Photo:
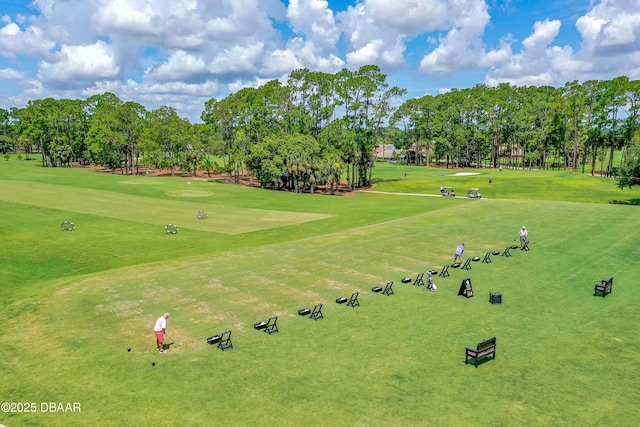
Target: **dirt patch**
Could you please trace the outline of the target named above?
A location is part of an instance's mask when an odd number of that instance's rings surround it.
[[[191,198],[206,197],[213,195],[213,193],[205,191],[191,190],[171,190],[164,193],[168,196],[173,197]]]

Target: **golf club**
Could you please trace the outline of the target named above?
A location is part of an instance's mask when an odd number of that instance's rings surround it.
[[[172,337],[167,334],[167,336],[171,341],[172,343],[176,345],[176,347],[180,347],[181,345],[181,343],[176,343],[176,340]]]

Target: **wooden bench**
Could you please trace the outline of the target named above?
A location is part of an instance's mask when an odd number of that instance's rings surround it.
[[[480,342],[475,349],[469,348],[467,347],[465,351],[466,358],[465,363],[469,364],[470,360],[477,369],[479,361],[491,357],[491,359],[495,359],[496,355],[496,337],[494,337],[481,342]]]
[[[594,296],[596,296],[600,293],[601,294],[603,298],[608,294],[612,292],[613,277],[610,278],[606,280],[602,280],[600,284],[596,284],[594,288]]]

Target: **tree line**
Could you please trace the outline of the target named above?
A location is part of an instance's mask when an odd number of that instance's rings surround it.
[[[504,83],[494,88],[482,84],[466,89],[453,89],[443,94],[400,101],[406,90],[388,84],[387,77],[376,65],[366,65],[355,71],[345,69],[333,74],[299,69],[291,72],[286,84],[273,80],[257,88],[246,88],[219,100],[213,98],[207,101],[200,116],[202,123],[191,123],[167,105],[152,111],[135,102],[121,100],[110,92],[79,100],[49,98],[31,101],[23,108],[0,109],[0,152],[21,150],[27,157],[32,153],[42,153],[42,166],[63,167],[75,163],[99,165],[128,174],[137,174],[139,165],[168,169],[171,173],[226,172],[235,180],[247,172],[264,187],[313,192],[318,185],[326,185],[333,193],[345,178],[350,189],[370,185],[376,146],[391,144],[407,153],[406,161],[424,165],[435,163],[453,167],[476,167],[504,165],[525,168],[563,168],[584,172],[587,164],[594,173],[597,161],[609,177],[634,169],[623,163],[637,158],[632,151],[638,141],[640,109],[640,81],[631,81],[624,76],[605,81],[570,82],[561,87],[519,87]],[[614,164],[614,153],[622,151],[621,164]]]
[[[601,161],[607,176],[615,175],[614,153],[622,149],[623,161],[629,157],[638,139],[640,108],[640,81],[631,81],[625,76],[606,81],[570,82],[559,88],[544,86],[515,87],[505,83],[494,87],[482,85],[460,90],[455,89],[441,95],[408,100],[393,114],[392,123],[396,125],[390,130],[401,147],[412,149],[419,154],[418,161],[428,163],[430,158],[458,166],[481,166],[484,159],[493,167],[503,164],[521,168],[534,167],[548,168],[554,166],[584,172],[587,164],[593,173],[597,168],[596,162]]]

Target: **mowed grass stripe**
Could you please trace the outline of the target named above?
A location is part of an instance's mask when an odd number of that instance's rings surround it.
[[[62,289],[59,294],[67,298],[75,292],[94,294],[101,282],[109,284],[100,290],[102,295],[124,287],[131,300],[118,290],[117,304],[104,304],[111,307],[107,311],[126,317],[131,315],[131,307],[138,309],[150,300],[162,305],[183,305],[194,321],[203,315],[199,321],[229,320],[237,325],[244,310],[269,312],[290,310],[305,302],[330,302],[336,297],[357,290],[368,292],[372,286],[383,285],[388,280],[396,280],[451,263],[456,241],[441,236],[453,235],[457,225],[434,213],[426,213],[373,226],[369,225],[342,233],[346,240],[324,236],[254,249],[249,252],[236,252],[164,262],[161,267],[156,263],[112,271],[80,281],[84,284]],[[548,271],[563,273],[555,275],[554,286],[560,288],[584,276],[586,267],[598,278],[622,267],[616,260],[624,262],[622,248],[618,247],[618,239],[604,236],[596,237],[591,230],[611,221],[613,235],[622,235],[625,227],[617,222],[623,209],[615,206],[578,205],[552,202],[529,213],[535,216],[552,211],[557,215],[571,217],[578,209],[591,211],[590,222],[570,228],[568,233],[560,233],[550,228],[546,234],[532,223],[530,228],[538,233],[533,253],[543,250],[549,255],[544,266],[526,266],[527,271],[534,269],[538,277],[546,277]],[[504,225],[492,224],[492,219],[485,215],[484,219],[477,219],[476,226],[480,231],[468,232],[466,257],[479,256],[490,250],[499,249],[513,242],[504,240],[505,234],[495,232]],[[519,263],[523,254],[514,249],[513,259],[493,256],[495,265],[489,266],[473,263],[474,270],[456,275],[475,275],[488,267],[500,271],[506,262]],[[596,250],[575,250],[568,254],[574,262],[567,264],[567,258],[559,255],[576,242]],[[639,231],[633,230],[629,235],[632,240],[640,239]],[[232,305],[237,314],[232,316],[223,315]],[[202,310],[189,310],[187,306],[195,307],[202,304]],[[223,302],[225,308],[218,306],[214,301]],[[513,223],[507,229],[518,231]],[[477,203],[478,215],[484,211]],[[530,210],[525,205],[517,210]],[[529,261],[536,258],[527,254]]]
[[[0,181],[0,200],[67,211],[101,216],[123,220],[159,225],[175,224],[182,228],[233,235],[313,221],[331,217],[331,215],[311,213],[304,213],[235,207],[212,204],[202,204],[143,197],[92,189],[22,181]],[[208,211],[208,220],[199,220],[196,213],[200,210]],[[74,221],[72,217],[66,220]]]

